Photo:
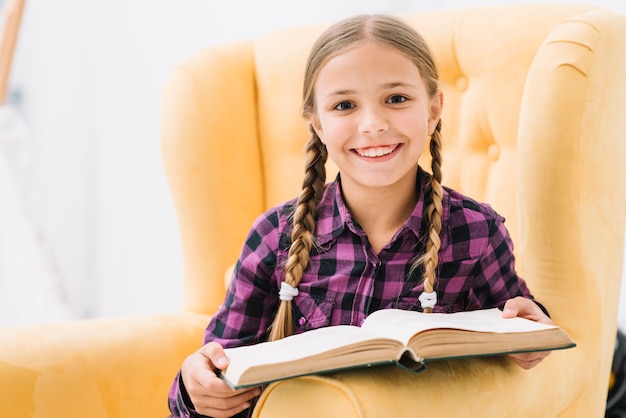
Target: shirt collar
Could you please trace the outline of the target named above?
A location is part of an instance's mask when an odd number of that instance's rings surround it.
[[[323,196],[318,207],[318,219],[316,235],[317,244],[322,247],[343,233],[346,227],[355,230],[354,226],[354,222],[346,205],[341,192],[341,183],[340,174],[338,174],[335,180],[327,185]],[[419,237],[422,226],[424,208],[425,196],[430,194],[429,179],[429,174],[424,171],[419,166],[417,176],[417,182],[416,186],[420,191],[418,202],[409,218],[399,232],[406,228],[413,232],[416,237]]]
[[[340,183],[340,175],[339,173],[334,181],[326,185],[325,191],[321,200],[318,206],[318,218],[316,235],[317,245],[323,246],[333,240],[341,234],[347,226],[353,223],[351,216],[342,196]]]

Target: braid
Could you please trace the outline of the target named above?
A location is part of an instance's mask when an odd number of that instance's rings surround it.
[[[443,194],[441,164],[442,164],[440,130],[441,132],[441,121],[439,121],[432,136],[430,141],[431,165],[432,174],[430,178],[430,184],[432,191],[432,200],[426,209],[426,213],[429,224],[428,231],[428,239],[425,254],[412,264],[410,271],[411,273],[416,270],[419,265],[424,264],[424,269],[423,279],[424,285],[424,292],[430,293],[434,292],[436,279],[436,270],[438,263],[438,254],[441,244],[440,238],[442,209],[442,198]],[[424,312],[428,313],[432,312],[432,308],[424,308]]]
[[[305,169],[305,174],[300,195],[297,201],[293,219],[293,229],[291,235],[291,242],[286,263],[284,281],[293,288],[297,287],[309,262],[310,252],[313,245],[315,225],[318,206],[323,194],[326,178],[325,164],[328,156],[326,148],[310,125],[311,136],[306,146],[307,155]],[[292,334],[293,330],[293,318],[291,301],[281,301],[273,322],[271,326],[269,339],[272,341],[281,339]]]

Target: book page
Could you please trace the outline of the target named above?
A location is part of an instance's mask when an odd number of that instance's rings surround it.
[[[233,381],[237,380],[239,375],[249,368],[261,365],[266,366],[274,364],[285,363],[313,356],[342,347],[368,340],[377,337],[369,332],[353,326],[341,325],[316,329],[275,341],[227,349],[225,351],[230,360],[230,364],[224,375]]]
[[[392,309],[379,310],[370,315],[361,326],[381,336],[400,340],[403,344],[407,345],[412,336],[420,332],[431,329],[442,328],[495,333],[511,333],[535,331],[553,328],[558,328],[554,325],[549,325],[521,318],[502,318],[502,311],[496,308],[491,309],[451,313],[435,313],[425,314],[421,312]]]

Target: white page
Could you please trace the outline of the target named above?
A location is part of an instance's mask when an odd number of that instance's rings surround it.
[[[335,326],[331,327],[320,328],[272,342],[259,343],[255,345],[232,348],[224,350],[231,361],[227,373],[239,374],[245,369],[251,366],[273,364],[296,360],[347,345],[366,340],[372,337],[371,333],[352,326]]]
[[[412,336],[418,332],[433,328],[446,328],[485,332],[525,332],[556,328],[556,326],[541,323],[521,318],[502,318],[502,312],[496,308],[491,309],[470,311],[454,313],[432,313],[426,314],[419,312],[394,309],[379,310],[369,316],[363,323],[363,327],[377,334],[398,339],[406,345]]]

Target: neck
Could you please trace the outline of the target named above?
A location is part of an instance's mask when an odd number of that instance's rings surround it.
[[[419,192],[416,186],[416,176],[408,176],[405,180],[389,186],[373,188],[368,188],[352,183],[345,185],[342,178],[342,190],[344,199],[354,218],[364,230],[374,250],[378,253],[383,246],[389,242],[394,235],[412,214],[419,197]]]

